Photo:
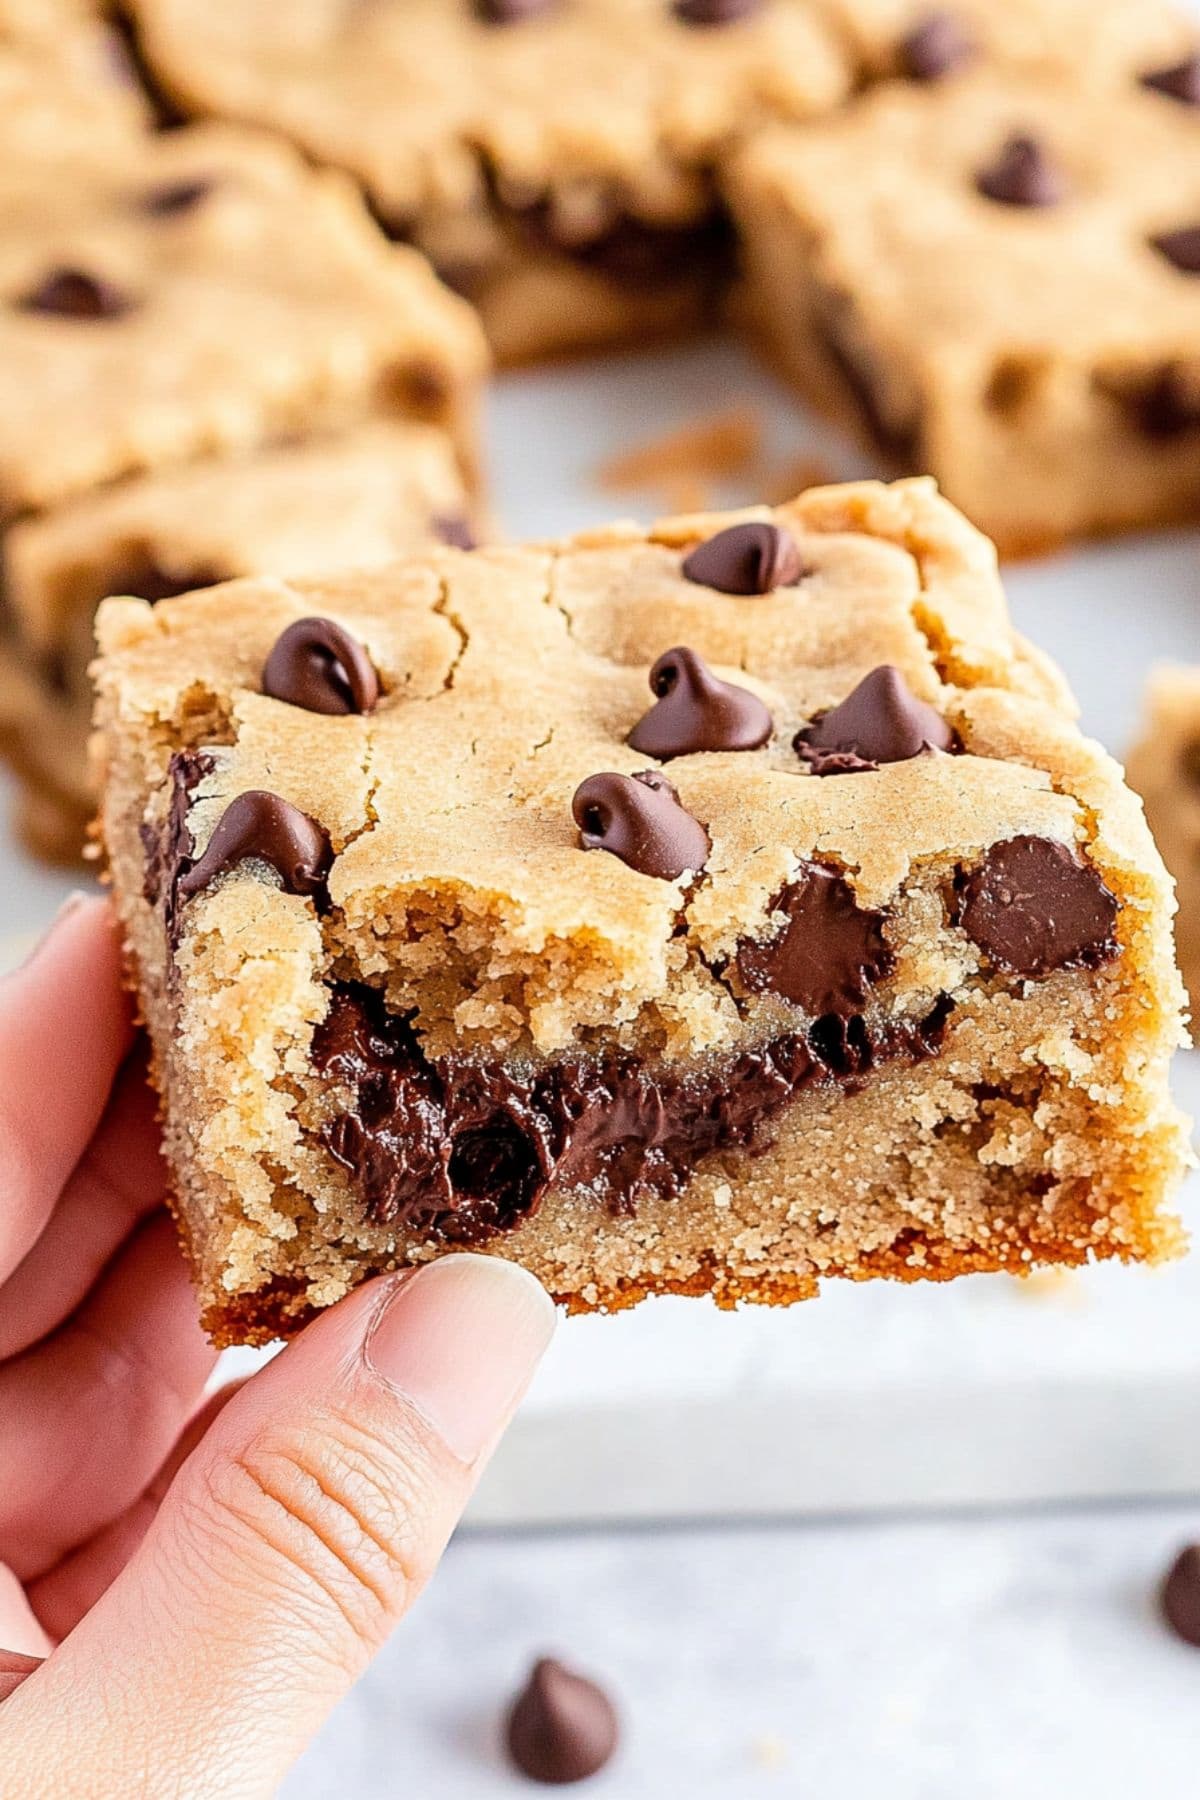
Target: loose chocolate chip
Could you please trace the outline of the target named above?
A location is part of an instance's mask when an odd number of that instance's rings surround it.
[[[587,1779],[605,1766],[614,1754],[619,1738],[618,1715],[611,1699],[599,1686],[553,1659],[543,1658],[534,1665],[525,1687],[512,1706],[507,1725],[507,1742],[510,1756],[517,1769],[529,1779],[547,1784],[564,1785]]]
[[[573,816],[579,828],[582,849],[609,851],[640,874],[671,881],[688,871],[702,871],[711,847],[704,827],[681,805],[677,792],[658,771],[640,771],[629,777],[615,773],[602,773],[586,779],[575,792],[572,803]]]
[[[958,875],[955,920],[997,968],[1024,977],[1038,977],[1059,969],[1100,966],[1118,953],[1113,931],[1119,904],[1097,871],[1061,842],[1023,834],[992,846],[977,866]]]
[[[1150,240],[1151,246],[1157,251],[1180,272],[1190,275],[1200,274],[1200,225],[1193,225],[1153,236]]]
[[[269,654],[263,671],[262,686],[266,695],[313,712],[329,715],[365,714],[373,710],[379,698],[379,678],[363,646],[344,628],[328,618],[308,617],[297,621],[283,631]]]
[[[677,18],[686,24],[694,26],[725,26],[749,17],[761,10],[762,0],[673,0],[673,10]]]
[[[515,24],[554,10],[558,0],[474,0],[475,15],[485,23],[499,25]]]
[[[749,522],[723,529],[691,551],[682,563],[682,574],[690,582],[733,595],[764,595],[779,587],[796,585],[805,571],[796,540],[784,529],[772,523]]]
[[[998,203],[1021,208],[1048,208],[1060,204],[1067,196],[1067,185],[1064,175],[1041,144],[1031,136],[1018,134],[1008,139],[994,163],[979,172],[975,181],[980,193]]]
[[[83,270],[63,268],[50,272],[39,285],[21,298],[17,303],[23,311],[81,320],[112,320],[132,310],[133,302],[112,284]]]
[[[478,542],[470,522],[461,517],[446,515],[439,515],[432,520],[433,530],[440,543],[466,551],[474,550],[477,546]]]
[[[906,761],[929,749],[952,751],[956,743],[954,732],[934,709],[914,696],[899,669],[884,664],[867,675],[841,704],[818,715],[795,735],[794,747],[799,757],[810,765],[814,775],[823,776],[876,770],[880,764]]]
[[[771,912],[783,914],[786,922],[774,937],[762,941],[743,937],[737,946],[736,963],[743,982],[751,992],[774,992],[818,1018],[831,1013],[843,1019],[862,1009],[873,985],[890,973],[895,959],[884,938],[881,913],[859,908],[847,882],[836,871],[811,863],[772,900]]]
[[[1160,1606],[1165,1621],[1178,1637],[1191,1646],[1200,1648],[1200,1545],[1189,1545],[1180,1552],[1164,1579],[1160,1592]]]
[[[1145,73],[1141,77],[1142,85],[1189,106],[1200,107],[1200,52],[1176,64]]]
[[[930,13],[917,23],[901,40],[898,48],[901,69],[908,78],[918,81],[936,81],[972,62],[977,54],[977,45],[955,12],[938,10]]]
[[[332,853],[327,834],[310,816],[272,792],[251,789],[236,797],[226,808],[199,860],[178,880],[179,895],[189,899],[207,887],[216,877],[247,859],[263,861],[274,867],[286,892],[323,898]]]
[[[151,189],[141,197],[140,207],[148,215],[154,217],[170,217],[187,213],[198,207],[213,191],[214,183],[209,177],[196,177],[163,184]]]
[[[696,652],[679,646],[660,655],[650,672],[650,688],[659,698],[629,734],[627,741],[634,750],[664,760],[700,751],[741,751],[759,748],[769,739],[773,726],[772,716],[759,698],[747,690],[716,678]]]

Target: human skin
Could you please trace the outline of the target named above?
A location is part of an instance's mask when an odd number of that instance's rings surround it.
[[[120,977],[120,948],[106,902],[70,901],[26,966],[0,983],[0,1762],[4,1791],[29,1800],[257,1800],[270,1795],[332,1707],[360,1675],[430,1576],[480,1472],[513,1412],[553,1331],[554,1309],[534,1279],[506,1261],[464,1255],[365,1285],[318,1319],[249,1382],[205,1398],[215,1356],[204,1338],[168,1214],[152,1097]]]

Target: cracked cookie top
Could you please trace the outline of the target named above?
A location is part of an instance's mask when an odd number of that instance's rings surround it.
[[[359,418],[371,410],[422,415],[436,392],[445,411],[486,364],[482,338],[469,309],[442,287],[419,255],[381,241],[354,190],[341,176],[313,172],[285,144],[218,126],[201,126],[150,138],[50,145],[43,157],[0,157],[0,360],[10,374],[0,393],[0,517],[45,506],[124,475],[258,444]]]
[[[590,531],[561,544],[429,554],[374,572],[302,581],[248,580],[158,606],[112,599],[100,611],[100,714],[114,780],[151,795],[140,827],[151,874],[147,903],[165,907],[181,965],[220,970],[223,946],[289,945],[313,1023],[328,1005],[328,982],[374,984],[436,1054],[461,1045],[542,1056],[605,1039],[666,1058],[735,1048],[824,1015],[865,1014],[881,1036],[913,1026],[973,981],[1013,985],[1113,965],[1142,914],[1161,920],[1167,890],[1138,811],[1110,760],[1078,734],[1062,680],[1011,631],[991,547],[923,480],[813,490],[785,508]]]
[[[394,229],[404,230],[419,214],[485,205],[490,174],[503,202],[519,209],[553,194],[552,227],[581,241],[597,236],[596,209],[617,198],[645,221],[663,225],[693,218],[711,205],[710,164],[719,147],[757,118],[804,118],[843,99],[850,75],[819,0],[744,0],[737,6],[666,0],[545,0],[541,5],[485,5],[476,0],[405,0],[403,5],[346,6],[343,0],[309,0],[282,9],[266,0],[139,0],[135,9],[148,59],[175,96],[194,109],[271,125],[323,159],[348,167],[364,181]]]

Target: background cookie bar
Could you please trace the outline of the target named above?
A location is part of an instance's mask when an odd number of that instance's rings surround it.
[[[1198,46],[1195,22],[1168,0],[923,0],[829,0],[833,16],[848,39],[856,65],[869,77],[895,77],[936,82],[986,61],[1059,76],[1073,85],[1082,78],[1116,79],[1188,58]]]
[[[406,0],[404,5],[348,7],[340,0],[315,0],[282,9],[270,0],[138,0],[135,11],[144,57],[173,101],[185,109],[267,124],[288,134],[318,159],[347,168],[361,180],[391,233],[414,240],[479,307],[495,349],[508,360],[692,326],[709,314],[728,261],[728,230],[714,190],[712,163],[731,139],[764,118],[802,118],[839,102],[848,90],[849,71],[818,0],[521,0]]]
[[[84,150],[111,135],[129,139],[150,124],[150,107],[137,85],[119,37],[107,27],[70,9],[50,23],[49,15],[33,14],[26,20],[21,10],[0,5],[0,156],[58,157],[65,142],[72,142]]]
[[[1177,887],[1178,905],[1175,933],[1180,966],[1191,997],[1193,1017],[1200,1013],[1200,669],[1185,667],[1165,667],[1157,671],[1147,687],[1142,735],[1127,760],[1129,783],[1144,799],[1148,824]]]
[[[989,72],[936,84],[887,84],[839,117],[807,130],[767,132],[738,161],[729,184],[743,234],[750,305],[776,359],[820,405],[861,425],[892,462],[933,472],[956,501],[1008,550],[1045,546],[1068,536],[1196,516],[1200,508],[1200,109],[1136,80],[1104,92]]]
[[[349,183],[336,174],[314,174],[285,144],[215,126],[86,147],[65,144],[38,157],[5,157],[0,164],[0,396],[0,520],[56,504],[113,479],[357,421],[372,410],[425,418],[448,427],[471,456],[474,395],[485,364],[482,340],[467,306],[444,290],[415,251],[382,243]]]
[[[434,426],[375,421],[321,439],[134,478],[10,526],[1,552],[6,603],[6,661],[0,664],[0,737],[29,789],[25,832],[43,853],[77,859],[96,803],[87,777],[85,748],[92,707],[86,667],[93,653],[93,617],[99,601],[108,594],[135,594],[153,601],[234,577],[381,563],[431,541],[471,542],[473,510],[448,436]]]
[[[98,710],[104,833],[142,1005],[153,1039],[179,1210],[209,1328],[220,1341],[286,1332],[368,1272],[464,1243],[523,1261],[572,1307],[617,1307],[660,1290],[775,1302],[812,1295],[822,1275],[925,1277],[1100,1257],[1158,1258],[1178,1248],[1178,1226],[1162,1209],[1183,1164],[1186,1143],[1166,1091],[1166,1061],[1181,1032],[1167,879],[1117,766],[1077,732],[1061,679],[1011,632],[990,546],[923,481],[815,490],[785,509],[596,531],[558,545],[420,556],[382,571],[324,580],[242,582],[152,608],[126,599],[101,608]]]

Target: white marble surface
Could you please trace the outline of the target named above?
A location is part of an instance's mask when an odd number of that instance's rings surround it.
[[[1179,1644],[1158,1624],[1152,1597],[1162,1567],[1200,1522],[1200,1504],[1192,1508],[747,1529],[459,1539],[431,1591],[283,1789],[284,1800],[391,1800],[396,1794],[441,1800],[497,1800],[534,1791],[507,1771],[497,1746],[504,1700],[534,1655],[555,1649],[605,1680],[622,1702],[626,1728],[621,1756],[583,1792],[604,1800],[772,1800],[1131,1800],[1195,1800],[1200,1764],[1200,1653]]]

